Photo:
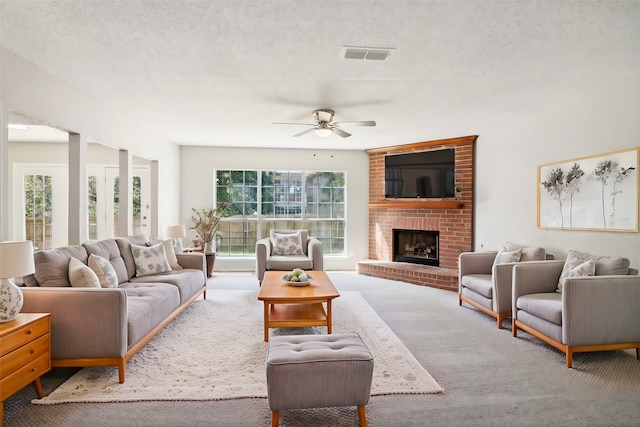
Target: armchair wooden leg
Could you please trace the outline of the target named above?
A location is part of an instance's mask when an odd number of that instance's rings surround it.
[[[279,423],[279,410],[273,410],[272,413],[272,427],[278,427]]]
[[[458,303],[460,307],[462,304],[462,300],[460,292],[458,295]]]
[[[359,419],[361,427],[367,427],[367,424],[365,412],[365,406],[363,405],[358,405],[357,407],[358,411]]]
[[[497,316],[497,325],[498,329],[502,329],[502,327],[504,316],[502,314],[498,313]]]
[[[637,360],[640,360],[640,347],[636,348],[636,354]]]

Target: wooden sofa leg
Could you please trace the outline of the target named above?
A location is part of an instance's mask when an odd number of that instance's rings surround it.
[[[272,427],[278,427],[279,423],[279,410],[273,410],[272,413]]]
[[[567,346],[565,351],[566,355],[566,364],[567,368],[572,368],[572,366],[573,350],[568,346]]]
[[[460,292],[458,295],[458,303],[460,307],[462,304],[462,300]]]
[[[504,316],[502,314],[498,313],[497,316],[497,325],[498,329],[502,329],[502,327]]]
[[[358,411],[359,419],[361,427],[367,427],[367,424],[365,412],[365,406],[363,405],[358,405],[357,407]]]
[[[117,368],[118,368],[119,383],[124,383],[125,381],[125,362],[122,358],[118,360]]]
[[[517,337],[517,331],[516,322],[515,318],[512,318],[512,335],[513,337]]]
[[[640,347],[636,348],[636,354],[637,360],[640,360]]]

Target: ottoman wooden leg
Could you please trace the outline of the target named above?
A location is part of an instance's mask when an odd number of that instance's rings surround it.
[[[365,412],[365,406],[363,405],[359,405],[357,406],[359,418],[361,427],[367,427],[366,417]]]
[[[272,427],[278,427],[279,423],[279,410],[273,410],[272,413]]]

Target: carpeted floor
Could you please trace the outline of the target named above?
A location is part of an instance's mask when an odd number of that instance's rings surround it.
[[[575,354],[573,369],[566,369],[563,354],[524,333],[515,338],[511,336],[510,325],[505,322],[505,329],[498,330],[493,319],[471,308],[458,306],[456,293],[348,273],[333,273],[329,275],[340,291],[357,290],[446,392],[437,394],[373,396],[366,409],[369,426],[606,426],[640,426],[640,364],[633,351],[622,351]],[[78,403],[52,405],[34,405],[29,402],[36,397],[33,387],[28,387],[5,401],[5,426],[270,426],[270,414],[266,399],[237,399],[224,401],[184,402]],[[280,426],[358,426],[356,408],[330,408],[325,409],[282,411]],[[208,297],[215,299],[217,289],[257,289],[257,282],[253,274],[216,274],[209,282]],[[77,370],[56,369],[42,379],[45,392],[50,392]]]
[[[118,371],[113,367],[95,367],[83,369],[43,399],[37,399],[32,403],[45,404],[88,402],[108,402],[200,400],[267,397],[265,362],[268,344],[263,340],[263,304],[257,298],[258,290],[217,290],[214,298],[198,301],[167,326],[127,363],[125,384],[118,383]],[[438,393],[442,389],[370,307],[357,291],[344,291],[333,303],[333,333],[358,333],[373,354],[375,361],[371,395],[402,393]],[[326,334],[326,327],[278,328],[270,330],[270,335],[315,334]]]

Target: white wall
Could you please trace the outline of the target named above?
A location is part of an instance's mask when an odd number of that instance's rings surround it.
[[[551,107],[539,114],[481,135],[478,139],[476,148],[475,207],[475,250],[494,250],[499,248],[507,241],[525,244],[535,244],[543,246],[557,258],[564,259],[570,248],[599,255],[615,255],[629,257],[632,266],[640,267],[640,233],[537,229],[537,165],[595,155],[640,146],[640,77],[635,77],[621,80],[611,87],[602,88],[571,104]]]
[[[325,256],[325,270],[355,270],[357,261],[368,258],[368,155],[363,151],[296,150],[292,149],[227,148],[182,146],[181,151],[181,212],[183,224],[190,224],[191,207],[204,208],[213,206],[214,169],[271,169],[294,170],[298,169],[317,170],[345,171],[347,182],[347,217],[346,256]],[[220,257],[216,262],[216,271],[241,270],[251,271],[255,269],[255,260],[226,260]],[[183,241],[189,242],[196,236],[191,230]]]
[[[65,83],[2,47],[0,67],[0,90],[2,105],[5,116],[10,111],[26,114],[54,127],[81,134],[92,140],[121,149],[129,150],[132,155],[149,160],[157,160],[159,165],[159,223],[174,223],[178,221],[180,207],[177,202],[179,198],[180,152],[178,145],[140,127],[139,124],[118,112],[116,107],[108,105]],[[0,231],[7,230],[7,205],[0,207],[2,225]],[[4,201],[8,190],[8,182],[0,182],[0,200]],[[4,136],[0,142],[4,149],[9,145]],[[8,161],[4,156],[0,160],[3,170]]]

